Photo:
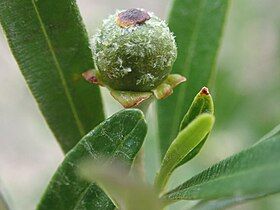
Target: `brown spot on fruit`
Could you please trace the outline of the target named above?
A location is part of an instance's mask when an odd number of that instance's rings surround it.
[[[150,17],[149,14],[145,11],[144,11],[137,9],[129,9],[127,10],[122,12],[117,15],[116,20],[117,25],[123,28],[126,28],[132,26],[139,25],[145,23],[148,19],[149,21]]]

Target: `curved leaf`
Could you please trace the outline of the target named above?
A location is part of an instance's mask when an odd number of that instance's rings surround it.
[[[68,151],[88,132],[104,119],[104,117],[99,88],[88,84],[82,77],[82,73],[87,70],[93,68],[92,54],[88,46],[88,38],[79,13],[75,0],[49,0],[45,1],[27,0],[0,0],[0,21],[8,39],[9,45],[27,83],[37,101],[40,108],[46,120],[61,146],[64,152]]]
[[[116,159],[126,162],[130,166],[134,158],[143,143],[147,129],[147,128],[142,111],[131,109],[133,110],[124,110],[114,115],[102,123],[84,137],[66,156],[63,162],[59,167],[53,177],[37,209],[40,210],[47,210],[51,209],[60,210],[81,210],[85,209],[98,210],[112,210],[115,208],[113,204],[103,191],[99,189],[96,185],[81,178],[77,173],[80,163],[84,160],[90,159],[97,160],[104,157],[108,158],[112,161]]]
[[[188,111],[184,117],[181,123],[180,127],[180,131],[183,129],[198,116],[203,113],[215,114],[214,113],[214,106],[212,98],[207,88],[203,87],[194,99]],[[194,148],[192,150],[177,166],[177,167],[182,165],[190,160],[197,155],[203,146],[208,137],[208,133],[203,140]]]
[[[214,123],[214,116],[210,114],[205,113],[200,115],[195,119],[185,128],[180,132],[174,141],[173,141],[165,155],[163,160],[159,171],[156,177],[155,182],[156,189],[160,192],[162,192],[172,173],[176,167],[183,159],[187,155],[198,145],[211,130]]]
[[[259,195],[266,195],[278,192],[280,192],[280,152],[280,125],[277,128],[256,144],[249,148],[216,164],[208,169],[197,175],[175,189],[165,195],[164,198],[168,200],[173,201],[184,199],[190,200],[197,199],[209,200],[210,199],[217,199],[234,197],[240,199],[250,197],[259,197]]]
[[[227,9],[229,4],[229,0],[174,0],[174,1],[169,18],[169,24],[171,31],[175,33],[178,50],[178,57],[174,65],[173,73],[177,73],[186,77],[188,82],[175,89],[173,95],[172,95],[163,101],[157,101],[158,112],[159,136],[161,155],[162,159],[169,146],[179,130],[179,124],[183,117],[186,109],[188,109],[191,104],[192,100],[200,89],[204,86],[210,86],[210,83],[214,76],[214,72],[217,58],[218,50],[220,45]],[[166,117],[166,113],[168,113],[168,118]]]

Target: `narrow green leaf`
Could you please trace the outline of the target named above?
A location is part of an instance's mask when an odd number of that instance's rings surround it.
[[[49,0],[45,1],[29,0],[0,0],[0,21],[6,34],[12,52],[46,120],[61,146],[64,152],[68,151],[88,132],[104,119],[104,117],[99,88],[88,84],[82,77],[83,72],[94,67],[91,52],[88,46],[88,38],[79,13],[75,0]]]
[[[158,191],[162,192],[168,181],[172,173],[176,167],[183,159],[187,155],[198,145],[211,130],[214,123],[214,116],[207,113],[203,113],[195,119],[185,128],[180,132],[176,138],[172,143],[166,153],[163,160],[159,171],[156,177],[155,182],[155,186]]]
[[[245,197],[264,195],[280,192],[280,152],[280,125],[268,135],[252,147],[226,159],[216,164],[208,169],[197,175],[175,189],[165,195],[164,198],[173,201],[184,199],[188,200],[199,199],[205,200],[227,198],[233,197],[241,199]]]
[[[187,78],[187,83],[175,89],[173,95],[164,100],[157,103],[158,111],[159,136],[161,155],[162,159],[164,155],[179,129],[179,124],[183,117],[185,111],[191,104],[192,100],[200,89],[204,86],[210,86],[210,83],[214,76],[214,72],[219,48],[221,40],[227,9],[229,4],[229,0],[174,0],[174,1],[169,18],[169,25],[171,30],[175,34],[178,47],[178,57],[174,65],[173,72],[183,75]],[[165,117],[167,112],[169,117]]]
[[[202,201],[197,204],[190,209],[193,210],[221,210],[232,205],[236,199],[235,198],[233,199],[223,199],[211,201]]]
[[[161,210],[163,206],[160,202],[158,196],[152,187],[143,182],[141,178],[136,174],[128,174],[128,169],[121,164],[122,163],[115,162],[112,164],[107,164],[105,165],[101,163],[91,161],[91,162],[85,164],[81,171],[82,175],[90,181],[95,182],[114,200],[117,205],[118,209],[133,210]]]
[[[229,207],[233,206],[237,204],[240,204],[253,199],[264,197],[264,195],[260,194],[261,195],[256,195],[245,197],[247,196],[239,197],[233,197],[224,199],[212,200],[204,200],[200,202],[191,208],[191,210],[220,210],[225,209]]]
[[[63,162],[54,175],[37,209],[40,210],[47,210],[51,209],[60,210],[81,210],[85,209],[98,210],[111,210],[115,208],[113,204],[103,191],[102,191],[94,184],[83,179],[75,172],[79,170],[79,166],[83,160],[91,159],[96,160],[104,157],[109,158],[113,161],[116,159],[126,162],[130,166],[134,158],[141,146],[144,140],[147,130],[147,128],[142,111],[130,109],[119,112],[102,123],[84,137],[66,156]]]
[[[215,114],[214,113],[214,106],[212,98],[207,88],[203,87],[194,99],[188,111],[184,117],[181,123],[180,127],[180,131],[185,128],[188,124],[198,116],[203,113]],[[194,148],[192,150],[178,165],[177,167],[182,165],[190,160],[198,154],[208,137],[208,133],[203,140]]]

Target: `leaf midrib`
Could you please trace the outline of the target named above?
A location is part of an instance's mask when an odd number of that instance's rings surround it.
[[[36,5],[35,0],[31,0],[37,17],[39,22],[40,27],[44,36],[50,52],[53,59],[54,64],[58,73],[60,79],[62,83],[63,88],[67,99],[76,124],[81,137],[85,134],[85,130],[83,125],[79,117],[71,95],[62,69],[59,62],[56,54],[49,37],[47,33],[46,29],[40,14],[37,6]]]

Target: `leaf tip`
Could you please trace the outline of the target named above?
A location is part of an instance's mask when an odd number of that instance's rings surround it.
[[[203,87],[200,91],[200,95],[210,95],[209,89],[207,87]]]
[[[169,96],[173,93],[173,89],[172,88],[169,84],[163,83],[162,84],[157,87],[157,88],[152,90],[153,93],[157,100],[158,99],[163,99]]]

